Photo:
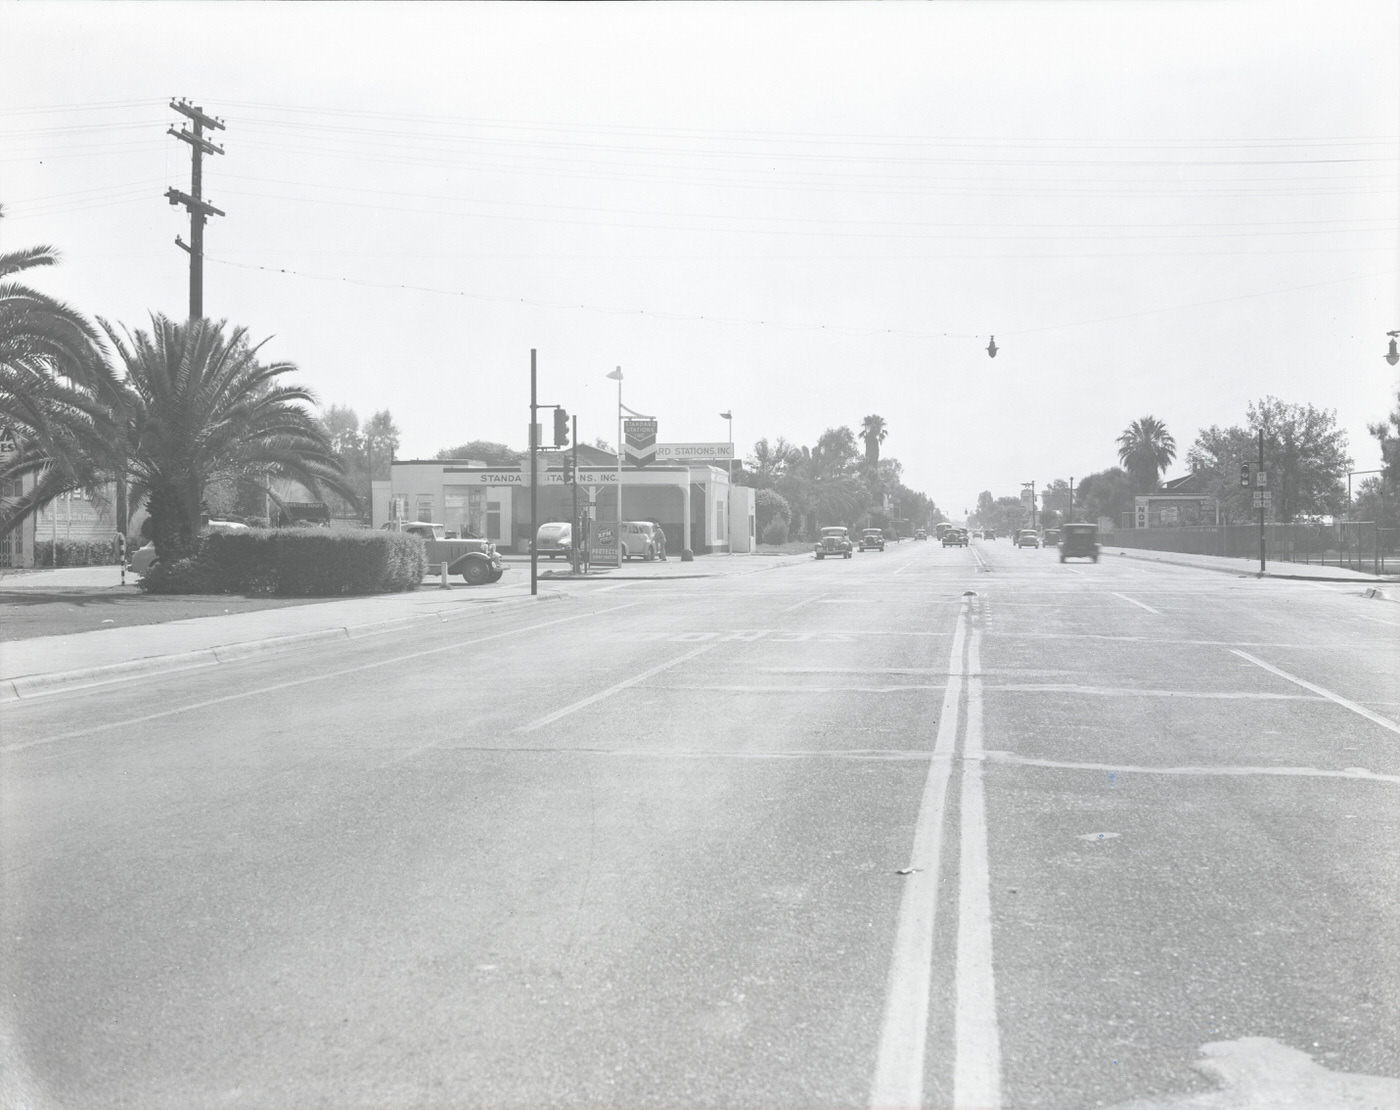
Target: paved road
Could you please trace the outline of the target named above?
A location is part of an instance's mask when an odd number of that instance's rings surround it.
[[[1400,608],[1347,586],[1248,579],[1130,561],[1058,564],[1052,551],[1013,550],[1003,542],[946,550],[929,543],[712,580],[568,583],[563,599],[378,637],[6,705],[0,755],[4,954],[0,959],[0,1106],[174,1108],[427,1107],[1263,1107],[1301,1091],[1300,1107],[1391,1107],[1400,1095],[1400,836]]]

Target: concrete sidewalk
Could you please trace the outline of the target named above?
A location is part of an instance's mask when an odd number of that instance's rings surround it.
[[[806,555],[762,556],[714,555],[683,564],[679,559],[638,563],[576,577],[557,566],[552,576],[541,571],[537,596],[530,593],[529,561],[512,561],[508,577],[490,586],[468,587],[453,578],[448,589],[433,588],[437,580],[429,577],[418,591],[334,600],[307,599],[305,604],[247,612],[0,642],[0,703],[65,690],[94,686],[142,675],[215,665],[257,654],[291,650],[310,644],[361,639],[426,623],[464,619],[492,607],[562,599],[568,586],[603,581],[641,581],[705,577],[758,572],[810,557]],[[0,587],[9,592],[120,588],[118,567],[83,567],[9,572],[0,577]],[[136,593],[135,576],[127,573],[128,589]]]
[[[1260,577],[1258,554],[1250,558],[1231,558],[1144,549],[1124,548],[1102,545],[1101,557],[1122,557],[1140,560],[1231,573],[1239,576]],[[1377,584],[1400,583],[1400,573],[1378,574],[1341,567],[1270,560],[1266,559],[1264,577],[1268,578]]]

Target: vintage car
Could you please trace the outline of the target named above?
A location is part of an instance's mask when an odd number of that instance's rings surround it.
[[[828,556],[835,557],[852,558],[853,548],[846,526],[828,526],[820,529],[819,538],[815,544],[815,558],[820,560]]]
[[[653,561],[658,556],[659,546],[655,534],[655,526],[649,521],[625,521],[622,528],[621,543],[621,554],[624,561],[634,558],[640,558],[646,561]]]
[[[419,521],[406,522],[392,521],[382,526],[382,530],[395,531],[418,536],[425,542],[429,574],[439,575],[445,566],[448,573],[461,575],[468,585],[477,585],[498,581],[504,573],[505,566],[494,544],[488,540],[472,538],[447,538],[442,523]]]
[[[1021,529],[1016,534],[1014,540],[1015,546],[1019,548],[1030,547],[1039,548],[1041,545],[1038,533],[1033,529]]]
[[[572,554],[572,525],[567,522],[547,522],[539,526],[536,537],[535,550],[541,556],[546,555],[552,560],[561,555],[568,559]]]
[[[1062,526],[1059,543],[1059,557],[1062,564],[1069,558],[1088,558],[1095,562],[1099,560],[1098,526],[1092,523],[1068,523]]]
[[[863,551],[869,548],[885,551],[885,538],[882,530],[878,528],[867,528],[862,531],[859,547]]]
[[[915,531],[914,539],[922,541],[927,539],[927,533],[925,529],[921,528]]]
[[[945,547],[952,546],[960,546],[967,547],[969,542],[968,533],[966,529],[956,528],[951,528],[944,533],[941,544]]]
[[[1048,528],[1044,530],[1042,537],[1042,545],[1046,547],[1058,547],[1061,533],[1059,528]]]

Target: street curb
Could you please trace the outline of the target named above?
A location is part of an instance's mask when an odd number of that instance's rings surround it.
[[[45,674],[25,675],[0,681],[0,705],[57,693],[108,685],[125,680],[179,672],[239,661],[262,655],[279,653],[314,644],[338,641],[352,642],[411,628],[434,620],[443,624],[474,609],[465,607],[451,610],[440,610],[357,625],[342,625],[311,631],[211,646],[191,651]],[[476,604],[509,605],[548,600],[563,600],[563,594],[550,593],[516,598],[484,600]]]
[[[1365,585],[1371,582],[1388,582],[1389,579],[1344,578],[1318,575],[1285,574],[1266,571],[1262,575],[1258,572],[1241,568],[1219,567],[1132,553],[1119,549],[1115,553],[1121,557],[1219,573],[1225,573],[1238,577],[1265,578],[1294,581],[1321,582]]]

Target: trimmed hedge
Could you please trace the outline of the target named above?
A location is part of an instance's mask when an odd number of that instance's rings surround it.
[[[79,541],[59,540],[56,545],[52,540],[37,540],[34,546],[35,567],[67,567],[116,565],[118,561],[115,538],[99,541]]]
[[[379,531],[340,532],[323,529],[259,529],[235,533],[211,533],[203,537],[198,556],[165,566],[158,563],[139,583],[145,591],[157,593],[232,593],[249,595],[310,596],[347,596],[417,589],[427,571],[425,545],[418,536]]]

